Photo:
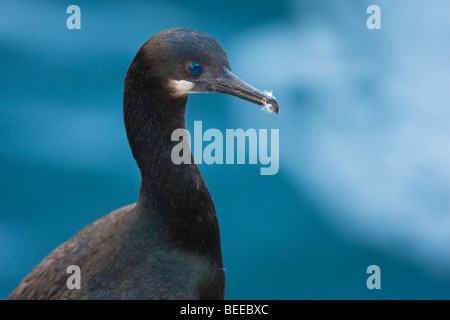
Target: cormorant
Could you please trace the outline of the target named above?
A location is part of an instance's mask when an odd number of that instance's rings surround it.
[[[225,51],[215,39],[205,33],[186,28],[173,28],[154,35],[139,49],[126,74],[123,99],[125,128],[132,153],[139,167],[142,179],[137,203],[120,208],[90,224],[69,240],[58,247],[28,274],[11,294],[8,299],[224,299],[225,281],[218,224],[215,208],[210,194],[194,161],[189,164],[174,164],[171,158],[171,149],[179,142],[170,140],[173,130],[185,127],[185,112],[188,95],[192,93],[220,92],[236,96],[260,105],[272,111],[278,112],[278,103],[271,94],[257,90],[242,81],[232,73]],[[71,264],[80,267],[80,289],[69,289],[67,285],[68,276],[67,269]]]

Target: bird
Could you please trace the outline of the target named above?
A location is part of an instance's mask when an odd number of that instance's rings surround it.
[[[184,123],[188,94],[216,92],[228,94],[252,102],[277,113],[279,108],[276,98],[269,92],[256,89],[238,78],[231,70],[226,52],[217,40],[204,32],[187,28],[172,28],[157,33],[142,45],[129,66],[124,81],[123,106],[123,118],[130,149],[142,175],[137,202],[113,211],[85,227],[70,239],[56,248],[37,265],[15,288],[7,299],[54,300],[133,300],[162,299],[219,300],[225,297],[225,278],[218,221],[214,203],[200,172],[191,154],[191,163],[175,164],[171,158],[171,150],[178,141],[172,141],[171,136],[174,130],[187,127]],[[68,266],[79,266],[80,288],[68,287]]]

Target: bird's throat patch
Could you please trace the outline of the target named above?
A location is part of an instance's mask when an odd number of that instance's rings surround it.
[[[183,80],[175,80],[171,79],[170,81],[169,79],[168,85],[171,91],[173,96],[178,97],[183,96],[189,94],[194,87],[195,85],[194,83],[189,81]]]

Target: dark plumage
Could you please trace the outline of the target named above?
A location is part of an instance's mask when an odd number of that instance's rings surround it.
[[[178,28],[159,32],[141,47],[130,66],[125,79],[124,90],[124,121],[131,150],[141,172],[142,180],[137,203],[123,207],[110,213],[81,230],[78,234],[51,252],[18,286],[8,299],[224,299],[225,281],[217,217],[212,199],[198,169],[195,164],[174,164],[171,159],[171,150],[179,141],[170,141],[174,129],[185,128],[185,111],[188,94],[195,92],[221,92],[234,95],[277,111],[278,106],[274,98],[247,85],[231,73],[226,53],[215,39],[199,31]],[[68,265],[78,265],[81,270],[81,289],[67,289],[66,282],[69,276],[66,272]],[[201,72],[192,69],[194,61],[201,66]]]

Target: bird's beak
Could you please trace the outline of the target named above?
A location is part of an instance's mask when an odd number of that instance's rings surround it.
[[[278,103],[270,91],[261,91],[244,82],[235,75],[228,69],[218,78],[210,81],[204,86],[204,92],[216,92],[223,93],[235,96],[262,106],[268,111],[278,113],[279,108]]]

